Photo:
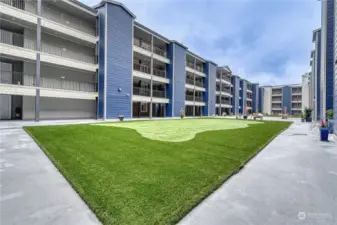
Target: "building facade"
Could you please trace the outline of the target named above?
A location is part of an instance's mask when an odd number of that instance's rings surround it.
[[[299,85],[293,85],[271,86],[263,86],[258,89],[262,96],[259,98],[263,101],[260,104],[260,108],[262,109],[262,113],[270,115],[278,115],[287,113],[288,114],[296,116],[300,115],[302,110],[302,85],[298,84]]]

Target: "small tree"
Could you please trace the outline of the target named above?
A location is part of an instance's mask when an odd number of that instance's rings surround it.
[[[311,117],[312,109],[307,107],[305,107],[304,114],[306,121],[309,121]]]
[[[183,109],[180,110],[180,115],[181,119],[183,119],[185,115],[185,113]]]
[[[334,113],[332,109],[330,109],[326,111],[326,118],[329,120],[333,120],[334,118]]]

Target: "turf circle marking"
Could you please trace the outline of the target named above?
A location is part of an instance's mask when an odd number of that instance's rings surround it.
[[[171,120],[133,121],[118,123],[115,122],[109,123],[91,124],[97,126],[109,126],[134,129],[135,130],[144,137],[149,139],[170,142],[181,142],[190,140],[194,138],[196,134],[207,131],[218,130],[226,130],[231,129],[246,128],[250,124],[258,124],[262,122],[241,120],[219,119],[203,119],[199,120],[193,119],[185,119],[181,120]]]

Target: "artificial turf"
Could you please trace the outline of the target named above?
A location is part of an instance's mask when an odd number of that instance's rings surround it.
[[[192,140],[181,142],[164,142],[145,138],[133,129],[108,126],[78,125],[28,127],[24,129],[32,136],[98,217],[103,224],[173,224],[177,222],[200,201],[213,191],[231,175],[235,173],[242,165],[260,150],[276,135],[291,124],[286,122],[269,121],[250,125],[246,128],[210,131],[199,133]],[[210,122],[215,119],[209,119]]]

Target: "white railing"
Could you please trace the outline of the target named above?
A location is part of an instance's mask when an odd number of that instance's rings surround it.
[[[77,53],[71,50],[52,45],[48,44],[47,44],[42,41],[41,46],[41,51],[48,54],[55,55],[84,62],[89,63],[95,64],[95,58],[94,56],[90,56]],[[36,40],[33,39],[28,37],[21,34],[15,33],[1,29],[0,30],[0,42],[6,44],[8,44],[33,50],[36,50]]]
[[[88,82],[82,82],[70,80],[54,78],[45,77],[41,76],[40,79],[40,87],[47,88],[56,89],[60,89],[76,91],[89,92],[97,92],[97,85],[96,83]],[[35,86],[36,81],[36,77],[35,75],[27,74],[21,72],[9,71],[0,71],[0,83],[7,84],[19,85],[28,86]]]
[[[135,62],[133,64],[133,68],[134,70],[149,74],[151,74],[150,67],[144,64],[140,64]]]
[[[166,98],[166,92],[161,90],[152,90],[152,96],[155,97],[162,98]]]
[[[135,45],[146,50],[151,52],[151,44],[142,40],[141,40],[138,38],[134,37],[134,45]]]
[[[153,75],[161,77],[166,78],[166,71],[161,69],[154,68],[153,71]]]

